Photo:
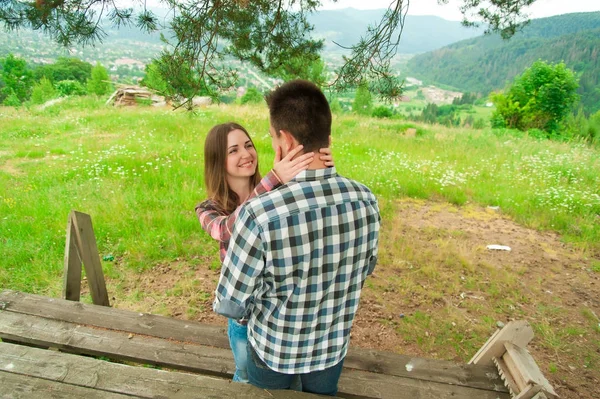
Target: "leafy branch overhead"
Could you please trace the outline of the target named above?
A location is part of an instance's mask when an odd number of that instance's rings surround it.
[[[324,3],[319,0],[160,0],[171,11],[163,20],[147,8],[145,1],[137,0],[132,7],[122,7],[114,0],[38,0],[34,1],[0,0],[0,21],[7,30],[30,29],[42,31],[63,46],[96,44],[106,36],[101,23],[107,17],[114,26],[135,26],[146,32],[163,31],[162,38],[166,45],[158,60],[159,71],[170,80],[173,87],[187,87],[181,95],[187,98],[199,93],[213,94],[234,84],[236,77],[235,71],[224,67],[223,58],[230,57],[249,63],[269,75],[286,79],[293,77],[309,77],[308,66],[318,62],[323,42],[311,38],[312,25],[306,19]],[[366,80],[374,83],[373,87],[381,96],[389,98],[397,97],[401,92],[401,83],[390,67],[390,61],[399,49],[405,18],[410,6],[411,0],[392,0],[390,5],[380,21],[369,28],[358,42],[348,47],[349,53],[335,73],[335,79],[328,84],[335,89],[354,87]],[[537,0],[463,0],[460,8],[467,26],[486,24],[489,32],[498,32],[507,39],[528,19],[523,10]],[[437,0],[442,5],[450,0]],[[344,0],[329,0],[335,4]]]

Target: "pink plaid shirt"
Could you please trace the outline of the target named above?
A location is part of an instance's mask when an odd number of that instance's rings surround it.
[[[195,211],[202,227],[211,237],[220,242],[220,258],[223,263],[233,228],[234,223],[237,218],[241,205],[232,213],[228,215],[215,201],[208,199],[195,206]],[[279,187],[282,183],[274,171],[271,171],[260,181],[246,201]]]

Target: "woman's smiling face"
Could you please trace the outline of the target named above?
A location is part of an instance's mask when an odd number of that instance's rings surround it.
[[[236,129],[229,132],[227,139],[227,153],[226,170],[229,177],[250,177],[254,175],[256,171],[257,159],[257,154],[251,139],[242,130]]]

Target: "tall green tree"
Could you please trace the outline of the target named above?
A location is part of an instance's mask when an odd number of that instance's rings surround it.
[[[579,98],[577,94],[578,81],[574,72],[566,67],[564,63],[550,64],[543,61],[536,61],[533,65],[525,70],[523,74],[516,78],[505,93],[495,93],[492,98],[496,105],[496,110],[491,120],[496,121],[501,118],[507,127],[521,129],[537,128],[549,132],[555,132],[559,127],[561,121],[565,118]]]
[[[111,89],[111,84],[108,72],[100,63],[96,63],[96,64],[92,69],[90,78],[87,82],[87,90],[89,94],[104,95],[108,93]]]
[[[185,67],[192,69],[196,90],[228,87],[234,74],[219,64],[223,57],[229,56],[249,63],[271,76],[290,60],[315,60],[322,48],[322,42],[311,39],[309,34],[313,27],[307,20],[308,15],[316,11],[323,4],[321,0],[160,0],[173,11],[174,18],[169,22],[169,31],[164,35],[165,49],[160,59],[165,78],[184,76],[180,69]],[[144,6],[141,10],[125,7],[112,0],[67,0],[51,1],[8,0],[0,2],[0,21],[9,29],[31,28],[45,31],[61,44],[69,47],[72,43],[91,44],[99,42],[105,34],[98,22],[101,17],[108,15],[115,25],[134,24],[144,31],[155,31],[161,28],[159,18]],[[400,95],[401,83],[389,64],[397,51],[406,15],[409,10],[409,0],[392,0],[388,9],[379,22],[371,26],[358,42],[350,46],[351,54],[344,58],[344,64],[337,70],[333,85],[339,89],[355,87],[365,79],[373,82],[380,95],[392,98]],[[461,0],[459,6],[466,25],[476,25],[478,19],[489,26],[489,31],[499,32],[505,37],[510,37],[527,19],[527,7],[537,0]],[[447,4],[449,0],[436,0],[441,4]],[[345,0],[331,0],[341,3]]]
[[[34,72],[36,79],[39,80],[44,77],[55,83],[60,81],[69,80],[74,80],[84,84],[91,77],[92,65],[89,63],[73,57],[59,57],[53,64],[43,65],[36,68]]]
[[[160,72],[159,66],[157,65],[156,60],[145,66],[145,76],[139,83],[155,91],[159,94],[168,98],[171,94],[167,81],[163,77]]]
[[[354,100],[352,108],[354,112],[360,115],[370,115],[372,110],[373,104],[371,92],[370,92],[368,83],[363,81],[358,87],[356,91]]]
[[[280,69],[274,71],[273,75],[286,81],[299,78],[308,80],[314,83],[318,86],[322,88],[327,84],[327,69],[325,63],[321,57],[317,57],[312,60],[298,58],[290,60],[283,64]]]
[[[28,67],[26,62],[23,58],[16,57],[12,54],[9,53],[7,57],[0,59],[0,79],[5,83],[0,94],[2,100],[11,97],[11,101],[14,102],[14,98],[17,98],[21,103],[28,99],[33,83],[33,73]]]

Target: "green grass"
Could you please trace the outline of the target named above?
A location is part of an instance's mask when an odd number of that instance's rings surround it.
[[[262,172],[266,173],[272,165],[273,153],[268,132],[268,116],[264,106],[250,107],[214,106],[192,114],[148,107],[121,109],[106,107],[98,99],[85,98],[65,101],[44,110],[0,108],[0,244],[3,248],[0,263],[0,286],[30,292],[56,294],[60,291],[66,222],[69,211],[74,209],[91,214],[101,256],[111,254],[125,267],[138,271],[181,257],[217,253],[215,243],[200,230],[192,208],[205,197],[203,182],[203,144],[207,131],[216,123],[235,120],[246,126],[256,142]],[[500,132],[432,127],[340,114],[334,118],[333,148],[336,165],[340,173],[363,182],[380,197],[384,219],[393,211],[392,202],[402,196],[430,199],[440,199],[459,205],[474,203],[497,206],[523,224],[542,230],[554,230],[592,255],[600,253],[600,151],[583,145],[541,141]],[[405,137],[402,132],[411,127],[417,128],[417,137]],[[103,262],[108,271],[111,262]],[[216,260],[210,267],[218,268]]]

